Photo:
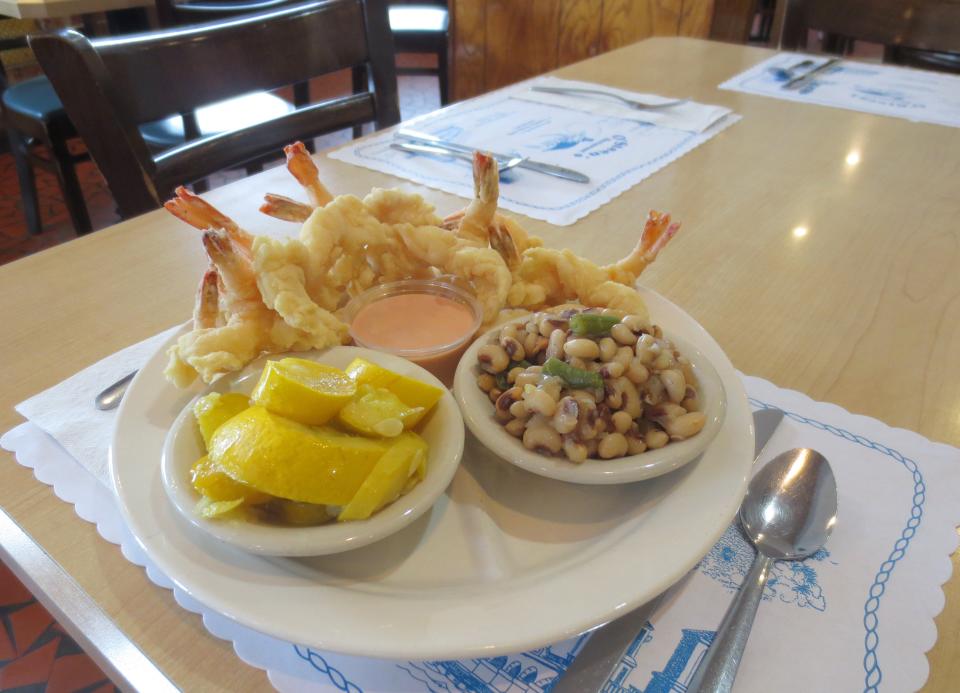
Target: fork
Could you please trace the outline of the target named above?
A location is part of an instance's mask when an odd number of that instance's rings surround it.
[[[680,99],[657,104],[652,104],[630,99],[608,91],[583,88],[552,87],[546,86],[533,86],[529,88],[533,91],[556,94],[589,95],[593,95],[609,97],[615,99],[636,110],[649,110],[665,108],[675,106],[687,102],[689,99]]]

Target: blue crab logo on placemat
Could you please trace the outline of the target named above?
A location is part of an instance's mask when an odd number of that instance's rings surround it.
[[[831,554],[825,549],[821,549],[804,561],[784,561],[776,562],[766,585],[763,598],[767,600],[776,599],[784,603],[791,603],[801,607],[824,611],[826,607],[826,599],[818,580],[818,575],[812,564],[825,561],[836,566],[835,561],[826,561]],[[755,555],[754,550],[735,525],[731,525],[718,542],[708,553],[699,565],[700,572],[716,581],[731,591],[736,591],[748,572]]]
[[[573,148],[584,142],[592,142],[593,138],[589,137],[584,131],[577,133],[561,133],[544,137],[539,144],[539,148],[543,151],[555,151],[569,149]]]
[[[896,90],[888,89],[881,89],[858,86],[852,91],[851,96],[856,99],[884,106],[907,109],[920,108],[926,107],[921,103],[912,102],[905,94]]]

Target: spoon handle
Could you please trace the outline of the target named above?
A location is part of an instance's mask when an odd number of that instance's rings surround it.
[[[772,564],[774,560],[758,552],[749,572],[726,613],[707,653],[701,662],[687,690],[688,693],[726,693],[731,691]]]

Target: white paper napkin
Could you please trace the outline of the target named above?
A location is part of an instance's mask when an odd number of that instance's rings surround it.
[[[98,481],[109,489],[113,488],[108,467],[108,453],[116,411],[98,411],[94,405],[94,397],[107,387],[142,366],[147,360],[178,327],[177,326],[113,354],[79,372],[73,376],[17,405],[16,410],[59,442],[70,455],[84,466]]]
[[[598,95],[566,95],[538,92],[528,88],[515,91],[515,98],[522,100],[557,106],[586,113],[648,123],[663,127],[695,133],[702,133],[732,111],[728,108],[689,101],[662,109],[640,110],[632,108],[614,99]],[[666,97],[659,95],[635,92],[594,83],[560,79],[553,77],[543,77],[530,83],[529,87],[538,86],[599,90],[643,103],[658,104],[666,103],[683,97]]]

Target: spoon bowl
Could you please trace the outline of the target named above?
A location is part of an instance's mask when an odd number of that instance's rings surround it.
[[[763,467],[751,480],[740,511],[740,520],[745,533],[763,554],[775,559],[802,559],[817,551],[827,540],[836,521],[837,503],[836,482],[828,461],[818,452],[806,448],[792,450],[782,453]]]

